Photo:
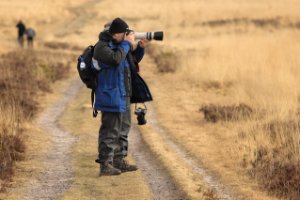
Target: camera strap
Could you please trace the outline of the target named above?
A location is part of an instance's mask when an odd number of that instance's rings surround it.
[[[144,109],[147,110],[147,107],[145,103],[143,103],[144,105]],[[135,109],[137,109],[137,102],[135,105]]]
[[[98,114],[98,112],[95,108],[94,106],[95,100],[95,91],[96,90],[92,89],[91,94],[91,102],[93,110],[93,117],[96,118]]]

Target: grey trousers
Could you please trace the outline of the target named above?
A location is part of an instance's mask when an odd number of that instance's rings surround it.
[[[102,112],[101,121],[101,126],[99,131],[98,148],[99,155],[98,160],[101,164],[107,161],[112,163],[115,157],[126,157],[128,149],[128,135],[131,125],[131,118],[130,105],[128,102],[126,112],[120,113],[122,112]]]

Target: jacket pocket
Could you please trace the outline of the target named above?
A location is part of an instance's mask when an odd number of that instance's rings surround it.
[[[100,93],[99,99],[99,103],[101,106],[108,107],[119,107],[121,103],[121,99],[120,92],[118,89],[119,88],[112,88],[110,89],[103,89]]]

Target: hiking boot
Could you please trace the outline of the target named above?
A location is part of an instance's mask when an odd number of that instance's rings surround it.
[[[121,174],[121,170],[114,167],[108,162],[104,162],[106,163],[101,163],[100,168],[101,166],[100,172],[100,176],[108,176],[119,175]]]
[[[129,161],[127,161],[122,158],[115,158],[114,161],[113,166],[118,169],[122,171],[120,172],[125,172],[134,171],[138,170],[138,167],[135,165],[131,165],[127,162]]]

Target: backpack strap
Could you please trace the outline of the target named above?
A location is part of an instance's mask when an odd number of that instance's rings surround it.
[[[92,89],[91,94],[91,102],[93,110],[93,117],[96,118],[97,117],[98,111],[94,108],[95,98],[95,89]]]
[[[93,117],[96,118],[98,114],[98,112],[95,108],[94,106],[95,100],[95,89],[92,89],[91,92],[91,102],[93,110]],[[95,48],[98,43],[98,41],[95,45],[91,46],[92,58],[93,60],[94,50]]]

